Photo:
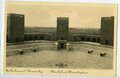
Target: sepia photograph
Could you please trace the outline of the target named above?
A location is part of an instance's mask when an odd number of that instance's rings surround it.
[[[99,70],[111,70],[115,71],[116,59],[116,36],[117,22],[116,24],[117,16],[117,5],[113,4],[96,4],[74,3],[52,3],[42,2],[44,3],[38,2],[6,2],[5,5],[5,25],[6,29],[5,33],[5,37],[4,68],[19,68],[23,69],[28,68],[37,68],[42,69],[40,68],[51,69],[72,69],[77,70],[75,69],[80,69],[85,70],[83,69],[92,70],[90,69]]]

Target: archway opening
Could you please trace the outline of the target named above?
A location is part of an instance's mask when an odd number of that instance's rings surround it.
[[[90,38],[88,36],[87,41],[90,41]]]
[[[32,36],[29,36],[29,40],[32,40]]]
[[[94,38],[93,37],[92,42],[96,42],[96,39]]]
[[[85,41],[85,37],[81,37],[81,40],[84,41]]]
[[[64,40],[63,36],[62,38],[61,36],[61,40]]]
[[[98,39],[97,41],[99,44],[100,40],[100,39]]]
[[[108,40],[105,40],[105,44],[108,45]]]

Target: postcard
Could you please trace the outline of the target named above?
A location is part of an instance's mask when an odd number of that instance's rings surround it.
[[[5,39],[4,46],[4,67],[3,69],[5,74],[22,74],[45,75],[63,75],[94,76],[115,76],[116,74],[116,54],[117,32],[117,4],[107,4],[85,3],[75,3],[49,2],[10,2],[6,1],[5,4],[5,28],[4,41]]]

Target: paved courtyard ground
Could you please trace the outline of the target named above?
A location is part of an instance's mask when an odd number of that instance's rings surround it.
[[[93,44],[84,42],[82,43],[71,43],[72,47],[71,51],[61,50],[56,51],[52,50],[48,51],[50,50],[45,50],[41,51],[43,50],[34,53],[34,52],[27,53],[22,55],[18,55],[10,56],[6,58],[7,62],[6,63],[8,67],[25,67],[29,68],[27,67],[42,68],[40,67],[49,68],[61,68],[59,67],[68,68],[72,68],[89,69],[112,69],[113,59],[113,48],[110,46],[102,46],[98,44]],[[51,44],[50,42],[49,45],[46,45],[46,43],[30,43],[32,44],[12,45],[7,46],[7,50],[11,50],[14,49],[27,47],[31,45],[44,46],[42,47],[49,46],[53,46],[52,42]],[[100,54],[101,52],[105,52],[107,53],[105,57],[101,57]],[[92,49],[95,51],[92,54],[88,54],[88,50],[89,50]]]

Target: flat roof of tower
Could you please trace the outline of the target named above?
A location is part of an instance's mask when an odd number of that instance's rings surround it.
[[[101,17],[102,19],[109,20],[114,18],[114,16],[109,16],[111,17]]]
[[[9,13],[6,15],[10,16],[8,15],[12,15],[15,16],[13,15],[18,16],[24,16],[24,14],[20,14],[14,13]]]
[[[68,20],[70,18],[68,17],[57,17],[58,20]]]

